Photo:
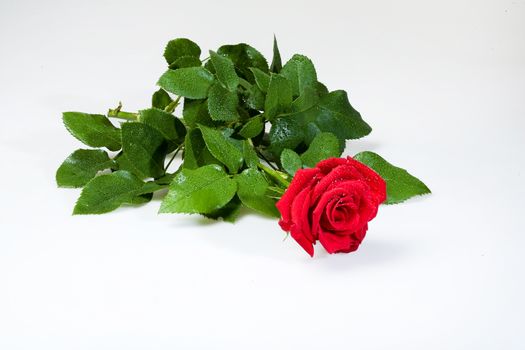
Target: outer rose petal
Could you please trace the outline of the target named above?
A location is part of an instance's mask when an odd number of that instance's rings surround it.
[[[313,180],[316,175],[320,173],[320,169],[313,168],[311,169],[304,169],[298,170],[293,178],[291,183],[289,187],[278,202],[276,204],[277,208],[281,214],[281,219],[279,223],[283,230],[288,231],[290,230],[292,214],[291,213],[292,204],[295,198],[304,188],[309,187]]]
[[[340,165],[343,165],[347,163],[347,160],[344,158],[328,158],[317,163],[316,168],[320,169],[320,170],[323,174],[327,174],[331,171],[336,167]]]
[[[364,164],[350,157],[347,157],[348,164],[356,168],[362,175],[364,179],[371,188],[371,192],[376,200],[378,205],[382,203],[386,200],[386,184],[384,180],[373,170]]]
[[[326,232],[320,233],[319,240],[328,253],[332,254],[335,253],[348,253],[357,250],[365,235],[367,230],[367,226],[366,226],[356,232],[348,235],[341,236]]]
[[[292,220],[291,230],[293,230],[298,234],[304,235],[306,239],[312,243],[315,241],[316,237],[312,236],[309,211],[310,205],[310,199],[311,193],[309,188],[306,188],[298,194],[294,200],[292,204],[291,220]]]
[[[300,231],[296,230],[295,226],[293,224],[290,230],[291,235],[298,244],[312,257],[313,257],[314,252],[313,243],[306,238]]]

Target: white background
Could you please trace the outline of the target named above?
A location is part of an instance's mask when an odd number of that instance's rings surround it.
[[[0,349],[338,349],[523,349],[525,345],[524,209],[525,93],[525,4],[524,0],[476,1],[173,1],[0,1],[0,152],[1,156],[0,247]],[[331,89],[347,89],[352,103],[375,129],[368,138],[347,144],[347,155],[366,149],[375,151],[423,179],[435,193],[397,206],[382,207],[359,251],[348,255],[327,255],[318,244],[313,260],[279,229],[277,222],[246,213],[235,226],[182,215],[157,215],[159,200],[139,208],[124,208],[103,216],[70,216],[79,191],[56,189],[53,172],[67,155],[81,146],[61,125],[61,112],[69,109],[101,114],[122,100],[127,111],[147,107],[156,81],[166,67],[161,53],[168,39],[187,36],[199,43],[205,52],[226,43],[248,42],[270,57],[273,32],[277,35],[284,60],[299,51],[315,61],[319,78]]]

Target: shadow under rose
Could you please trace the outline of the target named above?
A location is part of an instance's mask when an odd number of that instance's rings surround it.
[[[318,243],[316,246],[316,252],[314,258],[318,260],[318,264],[331,270],[345,270],[384,264],[390,263],[397,260],[406,258],[409,251],[408,242],[394,241],[390,239],[378,237],[374,237],[374,239],[365,239],[358,250],[354,252],[346,254],[328,254]]]
[[[237,224],[233,225],[231,223],[219,222],[202,217],[189,216],[182,220],[178,220],[174,225],[179,227],[190,226],[196,227],[201,226],[208,226],[194,235],[195,239],[201,239],[212,245],[224,250],[251,256],[258,256],[276,260],[287,263],[295,263],[313,264],[334,271],[357,269],[377,265],[385,264],[405,258],[409,252],[409,242],[392,240],[387,237],[396,236],[390,232],[382,236],[375,233],[373,239],[365,239],[357,251],[346,254],[328,254],[319,242],[315,246],[315,253],[313,259],[297,244],[291,236],[287,236],[279,227],[276,222],[272,225],[263,224],[252,217],[250,211],[242,210]],[[209,227],[217,226],[216,230]],[[270,217],[264,220],[272,221]]]

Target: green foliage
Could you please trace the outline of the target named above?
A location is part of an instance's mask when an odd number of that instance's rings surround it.
[[[164,175],[164,159],[167,153],[167,144],[162,134],[155,129],[145,124],[137,122],[129,122],[122,125],[122,135],[123,151],[120,157],[117,159],[120,169],[129,171],[141,178],[156,178]]]
[[[342,142],[346,139],[356,139],[361,138],[369,134],[372,129],[361,117],[360,113],[353,108],[349,102],[348,97],[346,92],[341,90],[337,90],[320,97],[319,108],[314,117],[306,117],[307,121],[316,125],[322,131],[333,132]]]
[[[186,129],[182,122],[171,114],[155,108],[139,111],[139,120],[143,123],[157,130],[164,138],[167,142],[167,152],[171,152],[179,145],[183,142],[186,133]]]
[[[203,126],[199,126],[204,140],[208,149],[213,156],[221,162],[229,169],[230,173],[237,173],[243,162],[243,155],[241,150],[240,150],[234,145],[233,140],[228,137],[221,132],[215,129]]]
[[[68,157],[64,161],[57,170],[56,175],[56,182],[59,187],[70,187],[75,188],[84,186],[91,179],[100,171],[111,168],[115,168],[116,166],[115,162],[109,158],[107,152],[100,150],[91,150],[79,149],[74,152]]]
[[[281,152],[280,160],[282,168],[289,174],[293,177],[297,171],[298,170],[302,168],[303,164],[301,157],[295,152],[292,150],[288,149],[284,149],[282,153]]]
[[[257,68],[250,68],[250,69],[254,76],[255,80],[256,83],[260,90],[265,93],[267,92],[270,81],[270,75]]]
[[[117,208],[123,204],[127,203],[131,204],[135,202],[135,198],[142,193],[140,191],[144,185],[142,181],[130,172],[121,170],[110,174],[98,176],[89,181],[83,189],[74,209],[73,214],[100,214],[109,212]]]
[[[202,65],[202,64],[201,60],[197,57],[193,56],[183,56],[178,58],[173,62],[169,65],[169,68],[174,70],[177,69],[181,68],[198,67]]]
[[[160,213],[191,213],[210,214],[221,208],[229,202],[235,194],[237,189],[237,185],[219,165],[208,165],[194,170],[184,169],[176,176],[170,185],[169,190],[161,205]]]
[[[280,73],[282,75],[291,81],[294,96],[300,96],[303,92],[305,88],[309,86],[313,86],[317,81],[317,76],[314,65],[310,59],[305,56],[296,54],[284,65]]]
[[[430,189],[421,181],[409,173],[404,169],[395,166],[386,161],[386,160],[374,152],[367,151],[356,154],[353,158],[367,165],[379,174],[385,181],[387,185],[387,199],[385,204],[393,204],[400,203],[412,197],[431,193]]]
[[[152,96],[152,106],[153,108],[164,109],[173,101],[167,92],[161,88],[155,92]]]
[[[279,216],[274,203],[285,190],[294,174],[303,167],[313,167],[322,159],[340,156],[347,140],[360,138],[370,133],[371,129],[349,102],[346,92],[339,90],[331,91],[319,81],[313,62],[306,56],[295,54],[284,65],[274,36],[271,66],[259,51],[244,43],[221,46],[201,62],[201,50],[197,44],[186,38],[173,39],[167,45],[163,53],[169,69],[158,79],[159,89],[152,94],[151,106],[137,112],[124,112],[121,104],[106,115],[67,112],[63,114],[64,124],[71,134],[86,145],[101,149],[76,150],[57,169],[56,178],[58,187],[84,187],[74,210],[74,214],[98,214],[113,210],[124,204],[135,205],[150,202],[153,193],[169,186],[169,190],[161,206],[161,212],[180,213],[199,213],[211,219],[235,220],[242,205],[269,216]],[[415,195],[429,192],[426,186],[403,170],[389,164],[377,155],[365,152],[356,156],[384,176],[388,184],[388,203],[396,203]],[[107,118],[118,118],[122,123],[117,127]]]
[[[250,208],[268,216],[279,217],[279,213],[275,205],[275,200],[269,196],[268,189],[270,185],[263,174],[255,168],[249,168],[236,176],[237,185],[238,187],[237,194],[243,204]]]
[[[245,140],[242,144],[242,148],[243,156],[246,167],[252,168],[256,168],[258,166],[259,162],[259,157],[253,147],[249,142]]]
[[[280,53],[275,35],[274,34],[273,49],[273,57],[270,68],[270,71],[274,73],[278,73],[281,71],[282,67],[282,62]]]
[[[213,156],[208,149],[204,140],[202,136],[201,130],[197,129],[192,129],[186,136],[184,146],[184,152],[183,157],[184,161],[182,165],[183,168],[194,169],[207,164],[223,164]]]
[[[167,91],[184,97],[195,99],[201,99],[207,97],[208,91],[215,79],[213,74],[204,68],[202,67],[190,67],[188,68],[182,68],[175,70],[168,70],[161,76],[158,82],[158,85]]]
[[[264,116],[260,115],[250,119],[250,120],[245,123],[239,132],[239,136],[240,135],[246,139],[255,137],[260,134],[263,130],[264,128],[264,124],[263,117]]]
[[[265,115],[269,120],[273,120],[277,115],[289,112],[292,104],[292,86],[291,81],[280,75],[276,74],[272,74],[269,83],[265,103]]]
[[[209,93],[208,104],[208,108],[209,114],[213,120],[220,121],[234,121],[239,119],[237,108],[239,102],[237,93],[232,92],[225,88],[219,83],[214,83],[210,89]]]
[[[105,147],[112,151],[121,149],[120,130],[112,125],[108,118],[102,115],[82,113],[78,112],[65,112],[63,115],[63,122],[68,131],[76,138],[85,144],[92,147]]]
[[[235,68],[232,61],[228,57],[220,55],[210,50],[210,57],[214,67],[215,73],[219,82],[225,88],[232,92],[236,92],[237,87],[239,83],[239,78],[235,72]]]
[[[261,53],[249,45],[242,43],[234,45],[225,45],[220,47],[217,51],[217,53],[227,57],[232,61],[239,76],[240,77],[245,79],[252,83],[255,81],[249,68],[257,68],[265,72],[269,72],[267,61]]]
[[[208,109],[208,99],[202,99],[194,100],[186,98],[184,101],[183,116],[184,121],[186,125],[194,129],[198,124],[208,125],[210,126],[214,124],[209,113]]]
[[[301,155],[301,159],[303,164],[308,167],[315,167],[318,162],[325,159],[335,157],[339,157],[341,153],[339,141],[335,135],[331,133],[325,132],[317,134],[309,146],[308,150]]]
[[[173,64],[175,61],[184,57],[193,57],[200,58],[201,50],[197,44],[190,40],[185,38],[178,38],[168,42],[164,52],[164,57],[169,65]]]

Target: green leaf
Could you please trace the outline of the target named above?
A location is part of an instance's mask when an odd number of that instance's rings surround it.
[[[319,110],[314,120],[310,120],[322,131],[333,132],[340,140],[349,139],[357,139],[367,135],[371,132],[371,128],[361,117],[360,113],[355,110],[348,101],[348,97],[346,92],[341,90],[337,90],[321,97],[319,104]]]
[[[270,143],[270,149],[273,154],[278,157],[279,157],[284,148],[294,149],[305,139],[304,126],[302,125],[302,121],[297,118],[285,117],[283,118],[278,118],[273,122],[269,133]]]
[[[187,126],[193,128],[200,124],[211,126],[214,124],[209,113],[208,108],[208,99],[202,99],[194,100],[186,98],[184,101],[183,114],[183,118]]]
[[[200,129],[204,140],[208,149],[213,156],[224,164],[229,169],[230,173],[237,173],[243,162],[243,157],[242,153],[234,144],[231,140],[218,130],[200,125]]]
[[[271,74],[271,75],[265,102],[265,114],[268,119],[271,120],[280,114],[289,112],[291,108],[292,100],[292,86],[290,81],[282,76],[277,74]]]
[[[254,48],[244,43],[233,45],[225,45],[220,47],[217,51],[217,53],[227,57],[233,62],[237,72],[240,77],[245,79],[252,83],[254,82],[254,78],[249,68],[252,67],[258,68],[264,72],[268,72],[268,65],[266,60],[262,54]]]
[[[239,119],[239,115],[237,111],[238,102],[238,96],[236,92],[232,92],[226,89],[218,83],[214,83],[209,91],[208,106],[209,113],[212,119],[218,121],[234,121]]]
[[[294,95],[298,96],[302,94],[306,86],[313,86],[317,81],[317,76],[314,65],[310,59],[305,56],[296,54],[285,64],[280,73],[282,75],[287,78],[291,81]]]
[[[127,122],[122,125],[122,132],[123,152],[117,161],[121,169],[129,171],[141,178],[156,178],[164,175],[164,160],[167,153],[167,147],[165,139],[161,133],[148,125],[137,122]]]
[[[73,214],[100,214],[109,212],[114,210],[125,203],[133,203],[144,183],[138,178],[130,172],[120,170],[110,174],[98,176],[89,181],[83,189],[74,209]]]
[[[232,199],[236,192],[237,187],[236,182],[229,177],[219,165],[208,165],[194,170],[184,169],[175,177],[169,188],[169,191],[161,205],[159,213],[196,213],[205,214],[212,213],[225,205]]]
[[[245,163],[247,167],[257,167],[259,163],[259,158],[256,152],[251,144],[246,140],[244,140],[242,146],[243,144],[243,156]]]
[[[171,69],[175,70],[180,68],[199,67],[203,64],[202,63],[201,61],[198,57],[192,56],[183,56],[178,58],[170,64],[169,65],[169,69]]]
[[[108,118],[102,115],[81,113],[79,112],[65,112],[63,115],[63,122],[68,131],[76,138],[85,144],[92,147],[105,147],[112,151],[118,151],[121,147],[121,143],[120,130],[111,124]]]
[[[275,35],[274,34],[273,49],[273,56],[270,68],[270,71],[274,73],[278,73],[281,71],[282,67],[282,61],[277,42]]]
[[[160,183],[157,179],[156,181],[152,181],[144,183],[142,187],[137,193],[137,195],[141,195],[150,194],[163,189],[168,188],[169,184],[164,183],[163,184],[161,180]],[[173,178],[172,176],[171,181]]]
[[[153,94],[152,99],[152,106],[153,108],[164,109],[173,101],[170,96],[166,91],[161,88]]]
[[[281,164],[283,169],[289,174],[292,176],[294,176],[297,170],[301,169],[303,164],[300,156],[294,151],[290,149],[284,149],[281,154],[280,159]]]
[[[142,188],[135,193],[135,196],[127,203],[132,204],[141,204],[149,202],[153,197],[153,193],[160,190],[167,188],[169,186],[166,184],[160,184],[156,182],[148,182],[143,184]]]
[[[180,168],[174,173],[167,173],[161,177],[155,180],[154,183],[164,186],[169,185],[175,176],[182,168],[178,167]]]
[[[184,139],[186,133],[186,129],[180,120],[171,114],[155,108],[139,111],[139,120],[143,123],[150,126],[160,132],[168,143],[167,153],[172,152]]]
[[[202,214],[207,218],[215,220],[223,219],[223,221],[233,223],[235,222],[239,215],[242,204],[238,197],[234,196],[226,205],[219,209],[211,213],[207,214]]]
[[[263,131],[264,127],[263,117],[264,116],[260,115],[250,119],[241,129],[239,132],[239,135],[247,139],[252,138],[258,135]]]
[[[249,68],[253,74],[255,78],[255,81],[260,90],[265,93],[267,92],[270,81],[270,75],[264,72],[257,68]]]
[[[305,111],[316,106],[319,102],[319,95],[315,88],[311,86],[306,86],[303,91],[301,95],[295,99],[292,103],[292,108],[291,106],[292,111],[297,113]]]
[[[237,194],[244,205],[263,214],[273,217],[280,217],[279,212],[275,206],[275,200],[271,198],[267,194],[269,185],[263,174],[255,168],[250,168],[245,170],[240,174],[238,174],[235,178],[237,182]]]
[[[201,99],[207,97],[208,91],[214,81],[214,75],[202,67],[190,67],[188,68],[182,68],[175,70],[168,70],[161,76],[157,84],[165,90],[180,96],[196,99]]]
[[[164,56],[168,64],[171,64],[179,58],[184,56],[188,56],[199,57],[201,53],[199,46],[191,40],[184,38],[178,38],[168,42],[164,52]]]
[[[257,85],[251,85],[249,89],[244,93],[246,97],[246,104],[252,109],[257,110],[255,111],[260,111],[264,110],[265,102],[265,96],[263,92],[259,89]]]
[[[368,166],[378,173],[385,181],[387,186],[387,199],[385,204],[394,204],[402,202],[412,197],[431,193],[430,189],[422,182],[404,169],[392,165],[376,153],[367,151],[356,154],[353,158],[362,163]]]
[[[233,62],[227,57],[218,54],[210,50],[210,57],[216,73],[218,81],[222,84],[222,86],[232,92],[236,92],[237,87],[239,83],[239,78],[236,73]]]
[[[328,94],[329,92],[328,88],[322,83],[321,82],[317,82],[314,86],[314,87],[320,97],[321,96]]]
[[[358,112],[350,105],[346,92],[339,90],[328,93],[320,97],[318,104],[304,111],[288,115],[282,118],[278,118],[273,122],[270,132],[271,149],[275,156],[279,156],[281,151],[285,148],[294,149],[301,143],[308,145],[312,142],[316,135],[322,132],[329,132],[335,135],[339,139],[340,151],[344,149],[346,139],[356,139],[364,136],[370,133],[371,129],[369,125],[363,120]]]
[[[324,132],[316,135],[316,136],[313,140],[309,146],[308,150],[301,155],[301,159],[304,165],[308,167],[315,167],[318,162],[325,159],[335,157],[340,157],[341,153],[340,145],[338,138],[333,134],[328,132]]]
[[[102,150],[91,150],[79,149],[74,152],[61,164],[56,173],[56,182],[59,187],[71,187],[75,188],[84,186],[88,181],[95,177],[98,172],[110,168],[114,168],[116,164],[111,160],[106,152]]]
[[[212,164],[216,164],[221,165],[222,163],[213,156],[207,148],[201,133],[200,129],[193,129],[188,132],[186,136],[184,146],[183,161],[183,168],[190,169],[195,169],[202,166]]]

